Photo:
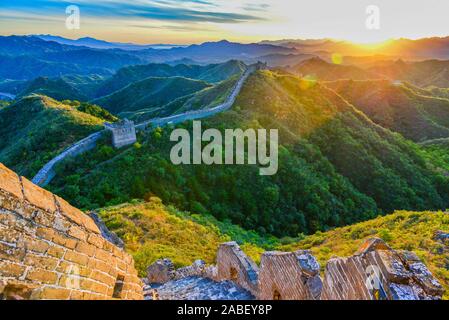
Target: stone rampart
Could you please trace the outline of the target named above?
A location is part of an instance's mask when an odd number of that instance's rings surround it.
[[[0,164],[0,299],[143,299],[142,283],[138,276],[131,256],[102,237],[99,229],[91,218],[59,197],[39,187]]]
[[[315,258],[307,251],[298,251],[296,252],[266,252],[262,255],[261,260],[259,276],[259,289],[257,297],[261,300],[315,300],[320,298],[322,283],[319,273],[321,268]]]
[[[190,266],[175,270],[171,262],[167,259],[161,260],[148,268],[148,277],[146,281],[150,284],[157,278],[159,283],[190,277],[208,278],[218,282],[230,280],[250,292],[257,300],[428,300],[441,299],[444,289],[414,253],[407,251],[396,251],[392,249],[380,239],[374,238],[367,240],[353,256],[342,258],[333,258],[329,260],[325,269],[323,282],[320,276],[320,266],[310,251],[304,250],[293,252],[282,252],[274,251],[262,253],[260,267],[242,252],[236,242],[229,242],[220,245],[217,254],[216,266],[207,266],[199,260]]]
[[[66,159],[83,153],[92,149],[96,146],[97,141],[101,138],[105,131],[96,132],[81,140],[72,145],[50,161],[33,177],[32,182],[37,185],[44,186],[48,184],[54,177],[56,173],[54,169],[57,164]]]
[[[217,280],[231,280],[256,296],[258,291],[258,276],[259,268],[240,248],[236,242],[228,242],[220,245],[217,254]]]
[[[427,268],[413,252],[392,250],[382,240],[374,238],[367,241],[354,256],[342,258],[333,258],[327,264],[324,275],[322,299],[327,300],[426,300],[441,299],[444,290],[437,280],[431,274]]]

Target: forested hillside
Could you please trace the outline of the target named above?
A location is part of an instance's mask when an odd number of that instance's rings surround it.
[[[140,81],[135,82],[109,95],[92,101],[92,103],[100,105],[115,114],[139,112],[145,112],[157,110],[166,104],[181,97],[187,96],[204,89],[213,86],[204,81],[180,77],[151,77]]]
[[[418,142],[433,139],[449,137],[449,99],[436,97],[428,90],[421,89],[408,84],[397,83],[393,83],[387,80],[368,80],[364,81],[342,80],[331,82],[326,82],[325,85],[333,89],[358,109],[365,113],[374,122],[393,131],[401,133],[404,137]]]
[[[104,82],[97,92],[96,96],[99,97],[104,96],[121,89],[134,82],[140,81],[150,77],[182,77],[201,80],[211,83],[215,83],[227,79],[233,75],[242,73],[245,67],[242,61],[232,60],[221,64],[213,64],[204,66],[198,65],[191,65],[179,64],[174,66],[166,64],[157,64],[137,65],[124,68],[117,71],[111,78]]]
[[[448,178],[431,168],[413,143],[377,125],[322,84],[289,75],[262,70],[249,78],[231,110],[203,121],[203,127],[226,128],[278,128],[280,137],[279,172],[273,176],[258,176],[258,167],[249,165],[229,166],[183,165],[174,167],[169,158],[170,147],[174,144],[169,141],[170,128],[158,129],[139,138],[139,144],[126,150],[112,151],[106,159],[103,155],[107,146],[99,146],[96,152],[71,161],[58,169],[59,173],[51,188],[80,207],[93,208],[125,202],[133,198],[141,198],[150,193],[158,196],[167,203],[198,213],[210,213],[222,220],[227,219],[248,229],[254,229],[262,234],[286,235],[295,236],[299,233],[310,233],[369,219],[380,213],[387,213],[397,209],[417,210],[445,208],[449,202]],[[183,124],[189,128],[192,124]]]
[[[0,161],[20,174],[30,178],[48,161],[68,146],[95,131],[102,129],[102,124],[106,119],[101,118],[101,113],[90,110],[85,106],[70,106],[44,96],[34,95],[24,98],[6,107],[0,109]],[[96,114],[91,116],[88,112]]]

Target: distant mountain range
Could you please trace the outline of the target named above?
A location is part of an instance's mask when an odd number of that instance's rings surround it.
[[[323,56],[326,54],[338,53],[342,55],[357,56],[369,56],[379,54],[385,55],[394,58],[401,58],[409,60],[438,59],[449,59],[449,37],[433,37],[414,40],[402,38],[388,41],[375,46],[364,46],[345,41],[341,41],[329,39],[309,40],[302,40],[292,39],[272,41],[262,41],[261,44],[268,44],[290,48],[294,48],[303,53],[319,54]]]
[[[132,50],[155,49],[168,49],[176,47],[183,47],[186,45],[164,44],[153,44],[143,45],[131,43],[107,42],[109,41],[100,40],[90,37],[85,37],[77,39],[70,39],[58,36],[48,35],[36,35],[36,37],[40,38],[46,41],[53,41],[62,44],[76,46],[83,46],[98,49],[118,49],[127,50],[134,51]]]
[[[290,55],[296,53],[296,49],[266,44],[244,44],[229,42],[225,40],[217,42],[207,42],[200,45],[193,45],[186,47],[176,47],[164,46],[164,50],[157,46],[153,45],[130,49],[131,45],[125,44],[116,44],[90,38],[85,38],[74,40],[51,36],[0,36],[0,79],[23,80],[30,80],[41,76],[50,77],[55,77],[67,75],[90,75],[94,74],[106,76],[111,75],[117,70],[126,66],[150,63],[163,63],[168,62],[173,65],[178,62],[183,63],[201,64],[220,63],[233,59],[251,63],[257,61],[261,57],[269,55]]]
[[[318,80],[324,80],[329,81],[343,79],[361,80],[374,79],[387,79],[391,81],[406,81],[423,88],[433,86],[443,88],[449,87],[449,61],[433,60],[410,62],[406,62],[402,60],[373,61],[369,64],[361,63],[357,63],[353,65],[345,64],[336,64],[325,61],[317,57],[300,62],[300,63],[287,69],[291,72],[303,76],[311,76]]]
[[[152,63],[167,63],[171,65],[184,64],[204,65],[214,63],[221,63],[233,59],[249,63],[260,61],[265,62],[271,67],[281,67],[294,66],[313,57],[318,57],[331,63],[332,54],[338,53],[344,57],[341,64],[381,68],[381,63],[389,63],[400,58],[404,60],[449,59],[449,38],[432,38],[416,40],[401,39],[392,41],[377,49],[369,49],[346,42],[330,40],[286,40],[246,44],[231,42],[225,40],[185,46],[170,45],[141,45],[109,42],[88,37],[75,40],[49,35],[37,36],[0,36],[0,79],[29,80],[42,76],[47,77],[58,77],[68,75],[93,75],[110,76],[119,69],[128,66]],[[437,76],[441,85],[445,83],[447,70],[442,68]]]

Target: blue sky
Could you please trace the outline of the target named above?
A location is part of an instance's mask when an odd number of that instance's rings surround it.
[[[0,34],[34,34],[39,33],[54,34],[72,38],[91,36],[112,41],[147,43],[195,43],[211,40],[225,39],[247,42],[269,39],[290,38],[323,38],[327,37],[364,42],[378,41],[401,37],[416,38],[430,36],[449,36],[449,19],[445,16],[449,10],[449,1],[443,0],[282,0],[123,0],[0,0]],[[68,30],[65,26],[66,15],[65,10],[68,5],[78,5],[81,13],[81,28],[77,30]],[[369,30],[365,27],[366,7],[372,4],[377,5],[380,9],[381,26],[380,30]]]

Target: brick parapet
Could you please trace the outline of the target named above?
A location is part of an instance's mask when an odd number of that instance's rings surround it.
[[[137,274],[132,257],[103,238],[97,226],[91,218],[61,198],[39,187],[0,164],[0,293],[4,298],[25,299],[143,299],[142,283]]]

